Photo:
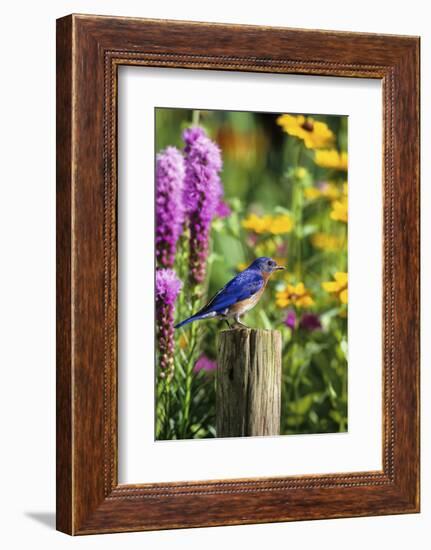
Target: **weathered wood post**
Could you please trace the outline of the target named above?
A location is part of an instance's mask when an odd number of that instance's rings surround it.
[[[280,429],[281,373],[281,355],[282,343],[280,331],[242,328],[222,331],[219,336],[218,364],[216,382],[216,421],[217,437],[279,435]]]

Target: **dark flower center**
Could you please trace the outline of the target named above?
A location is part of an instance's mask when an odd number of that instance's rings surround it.
[[[313,131],[314,127],[314,126],[313,122],[307,119],[306,119],[304,123],[303,123],[301,127],[306,131],[311,132]]]

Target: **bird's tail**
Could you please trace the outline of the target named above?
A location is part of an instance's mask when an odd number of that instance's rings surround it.
[[[180,328],[194,321],[206,318],[209,315],[206,313],[197,313],[182,321],[174,326],[175,330],[176,329]]]

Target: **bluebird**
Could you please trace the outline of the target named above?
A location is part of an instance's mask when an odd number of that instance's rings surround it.
[[[175,325],[175,328],[179,328],[191,322],[204,319],[217,318],[225,320],[230,328],[229,319],[233,318],[236,324],[247,327],[239,319],[257,304],[263,293],[269,278],[274,271],[285,269],[285,267],[278,265],[273,259],[266,257],[260,257],[255,260],[243,271],[238,274],[213,296],[207,304],[196,313],[190,317]]]

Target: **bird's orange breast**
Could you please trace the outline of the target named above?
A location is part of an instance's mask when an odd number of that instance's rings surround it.
[[[229,313],[233,315],[241,315],[245,313],[254,307],[260,299],[264,291],[266,286],[267,278],[266,278],[262,287],[262,288],[250,297],[237,303],[233,305],[229,308]]]
[[[263,287],[264,289],[267,282],[272,274],[272,272],[262,272],[262,276],[264,280],[264,287]]]

